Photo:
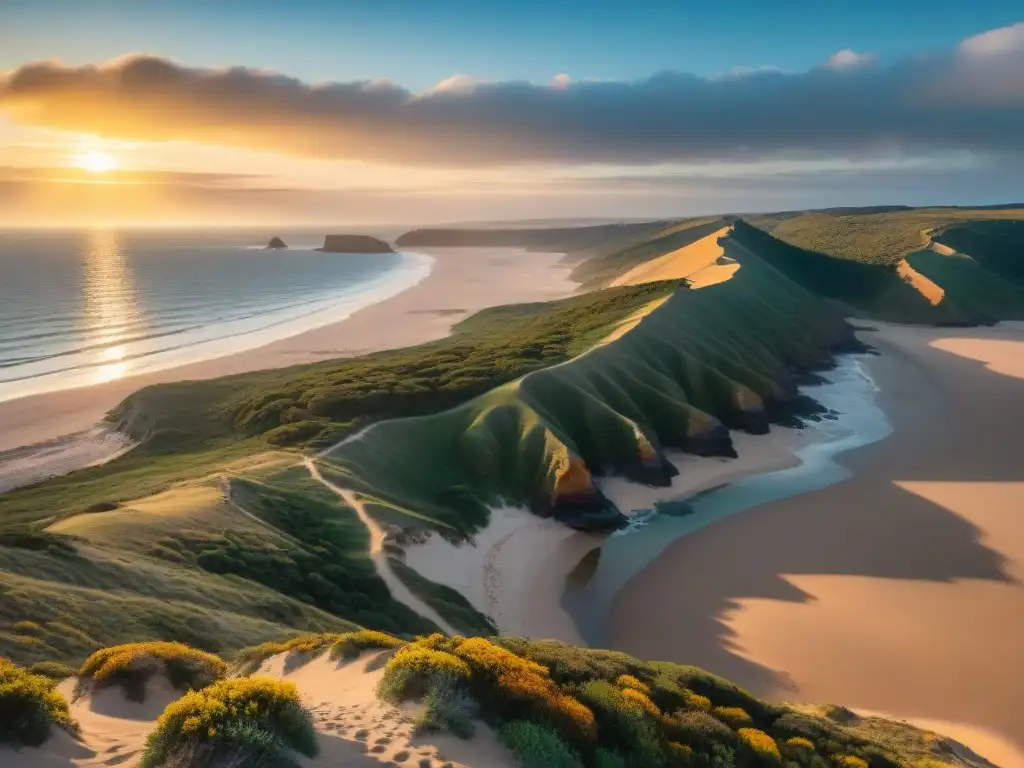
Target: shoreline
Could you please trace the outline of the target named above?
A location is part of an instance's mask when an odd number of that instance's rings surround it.
[[[609,616],[611,647],[636,655],[695,664],[736,682],[758,696],[781,701],[839,702],[857,712],[880,713],[944,732],[1001,766],[1024,766],[1024,719],[1014,681],[1024,675],[1024,665],[1010,640],[1024,630],[1024,534],[1015,521],[1024,475],[1015,460],[1017,435],[1024,424],[1024,324],[1004,324],[990,328],[934,328],[878,324],[870,339],[884,354],[865,362],[879,386],[878,401],[894,427],[890,438],[843,454],[847,480],[738,513],[678,539],[618,593]],[[863,663],[835,664],[841,658]]]
[[[567,643],[600,645],[600,632],[594,632],[592,622],[578,610],[580,603],[594,609],[594,596],[582,593],[600,571],[600,559],[610,545],[652,537],[664,538],[660,526],[692,526],[695,515],[681,517],[655,516],[641,528],[609,534],[579,532],[520,508],[493,508],[490,523],[467,542],[455,546],[438,535],[405,548],[406,563],[427,578],[450,587],[464,595],[477,610],[494,620],[501,633],[562,640]],[[595,478],[601,492],[625,514],[638,518],[658,501],[708,498],[729,485],[803,466],[802,453],[816,444],[826,444],[830,422],[812,423],[804,429],[774,427],[766,436],[732,432],[738,458],[704,457],[673,451],[665,456],[679,471],[668,487],[645,486],[617,476]],[[620,577],[641,566],[625,564],[620,560],[615,564]]]
[[[357,310],[343,320],[237,353],[90,386],[36,395],[0,402],[0,422],[6,426],[0,436],[0,487],[9,489],[32,482],[102,461],[90,436],[108,412],[134,391],[154,384],[204,379],[348,357],[421,344],[445,338],[455,323],[482,309],[495,305],[559,299],[572,295],[579,286],[568,278],[571,267],[562,263],[563,253],[537,253],[515,248],[436,248],[419,251],[436,260],[432,271],[425,279],[392,297]],[[45,468],[46,456],[57,444],[67,456],[83,454],[90,460],[75,462],[64,461],[50,473]],[[13,451],[20,461],[11,461]],[[23,475],[31,465],[33,473]]]

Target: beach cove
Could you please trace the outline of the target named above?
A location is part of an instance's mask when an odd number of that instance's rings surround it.
[[[615,594],[606,626],[609,645],[635,655],[695,664],[736,681],[756,695],[787,701],[841,702],[856,711],[879,712],[941,730],[1001,766],[1024,766],[1022,696],[1018,683],[1024,671],[1013,639],[1024,632],[1024,539],[1016,501],[1024,485],[1019,459],[1019,436],[1024,425],[1024,333],[1018,323],[969,330],[880,325],[860,335],[883,354],[863,360],[879,389],[877,399],[894,432],[885,439],[851,451],[837,459],[849,476],[830,485],[734,514],[679,538]]]

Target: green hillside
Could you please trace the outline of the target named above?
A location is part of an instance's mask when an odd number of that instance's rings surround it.
[[[872,209],[800,212],[795,214],[755,216],[748,218],[753,225],[763,227],[776,237],[795,246],[819,253],[860,262],[894,265],[901,259],[927,245],[930,233],[960,222],[999,220],[1024,221],[1024,206],[1000,208],[921,208],[886,210]]]
[[[568,362],[530,374],[455,409],[432,416],[386,421],[323,456],[323,474],[371,499],[373,512],[393,524],[434,527],[456,536],[468,535],[486,522],[489,503],[525,503],[540,515],[552,515],[577,528],[608,528],[623,524],[619,513],[602,498],[591,480],[593,474],[616,473],[653,483],[668,483],[670,467],[662,458],[663,449],[674,448],[700,453],[732,453],[727,427],[763,433],[772,421],[790,423],[798,415],[815,413],[816,405],[795,394],[796,374],[830,362],[832,350],[850,341],[849,329],[839,313],[754,256],[728,246],[744,264],[732,280],[700,290],[682,290],[646,309],[628,331]]]
[[[445,341],[374,355],[216,379],[147,387],[126,399],[111,418],[141,445],[116,461],[0,495],[0,652],[21,661],[74,660],[95,647],[128,639],[173,639],[224,652],[280,635],[363,626],[406,634],[430,631],[434,626],[394,598],[370,561],[368,534],[356,511],[309,478],[298,453],[337,447],[316,459],[325,477],[365,498],[367,511],[397,539],[423,528],[460,540],[487,524],[490,505],[518,503],[579,529],[614,530],[625,518],[598,491],[593,477],[613,473],[651,484],[667,484],[674,469],[662,456],[670,448],[701,454],[732,455],[730,429],[756,432],[818,416],[819,407],[795,389],[853,342],[846,315],[906,322],[967,324],[1024,318],[1023,221],[1009,220],[1019,212],[941,210],[949,220],[897,261],[843,258],[796,246],[744,221],[713,218],[514,233],[518,246],[561,247],[575,255],[577,274],[596,286],[730,225],[713,268],[726,280],[697,288],[680,279],[595,290],[564,300],[493,308],[466,318]],[[458,594],[426,580],[392,556],[390,568],[409,590],[460,632],[487,634],[492,626]],[[823,222],[878,217],[893,232],[936,212],[902,210],[779,215],[773,224]]]

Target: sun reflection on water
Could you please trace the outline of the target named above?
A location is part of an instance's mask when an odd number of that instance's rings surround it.
[[[90,332],[89,345],[95,349],[95,367],[91,377],[94,383],[113,381],[129,374],[132,368],[126,339],[138,333],[141,329],[134,282],[117,234],[111,231],[97,230],[88,234],[84,289],[86,323]]]

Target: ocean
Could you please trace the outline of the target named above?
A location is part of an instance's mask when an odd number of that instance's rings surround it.
[[[322,253],[313,249],[323,242],[324,230],[263,233],[232,231],[46,231],[0,230],[0,401],[103,382],[239,352],[341,320],[358,309],[396,295],[427,277],[433,260],[421,254],[407,253],[362,255]],[[280,235],[291,248],[284,251],[267,251],[263,247],[272,235]]]

